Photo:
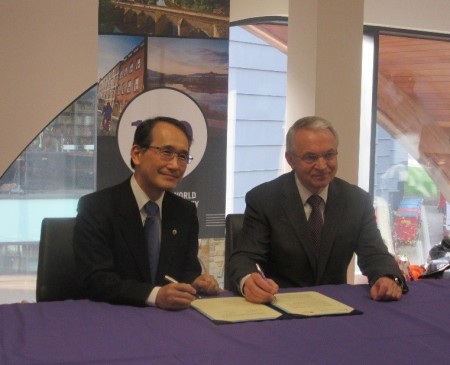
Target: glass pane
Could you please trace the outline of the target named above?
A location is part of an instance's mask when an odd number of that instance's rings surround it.
[[[411,264],[426,264],[430,247],[440,243],[444,235],[448,235],[443,224],[447,207],[446,200],[450,200],[449,180],[450,174],[450,41],[439,39],[433,39],[410,35],[406,36],[384,34],[379,37],[377,101],[377,123],[375,141],[374,195],[378,222],[384,238],[391,252],[406,257]]]
[[[96,110],[95,106],[96,88],[94,87],[77,99],[50,123],[22,153],[0,178],[0,259],[0,275],[29,275],[34,279],[36,272],[41,223],[43,217],[60,217],[75,216],[78,197],[95,190]]]

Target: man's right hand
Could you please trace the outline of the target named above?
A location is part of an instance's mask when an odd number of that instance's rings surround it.
[[[172,283],[161,287],[158,292],[155,303],[157,307],[167,310],[179,310],[183,309],[188,308],[193,300],[196,299],[196,289],[192,285],[183,283],[178,283],[174,284]]]
[[[259,304],[262,303],[269,303],[273,301],[277,292],[279,288],[277,284],[273,280],[269,279],[264,279],[260,274],[255,272],[250,275],[245,281],[243,288],[243,293],[245,298],[250,302]]]

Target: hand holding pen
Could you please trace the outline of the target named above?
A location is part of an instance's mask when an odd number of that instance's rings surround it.
[[[278,291],[278,285],[271,279],[267,278],[259,264],[256,264],[256,272],[252,273],[245,281],[243,289],[243,293],[246,299],[251,302],[256,303],[270,303],[276,298],[275,295]]]
[[[190,284],[184,283],[179,283],[174,279],[168,276],[165,279],[171,284],[159,287],[157,293],[155,302],[156,306],[163,309],[174,310],[178,310],[188,308],[193,300],[196,299],[197,290]]]
[[[178,284],[179,282],[170,276],[169,275],[165,275],[164,277],[167,282],[175,284]],[[201,296],[197,294],[195,294],[195,296],[197,299],[201,299]]]

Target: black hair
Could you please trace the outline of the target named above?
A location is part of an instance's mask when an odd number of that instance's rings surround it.
[[[152,141],[152,132],[155,125],[161,122],[168,123],[176,127],[182,131],[186,136],[188,140],[188,144],[190,148],[193,141],[193,136],[192,129],[189,123],[184,121],[179,120],[174,118],[162,116],[158,116],[153,118],[147,119],[139,123],[136,129],[134,134],[133,145],[136,145],[146,150],[150,145]],[[131,158],[130,163],[133,170],[135,167],[134,163]]]

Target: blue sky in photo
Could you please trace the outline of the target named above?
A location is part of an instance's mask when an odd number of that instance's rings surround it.
[[[98,42],[98,55],[99,59],[98,64],[98,78],[102,77],[106,74],[120,61],[141,42],[145,38],[142,36],[125,36],[116,34],[114,35],[99,35]]]

